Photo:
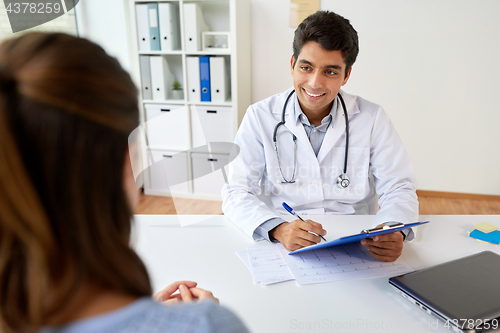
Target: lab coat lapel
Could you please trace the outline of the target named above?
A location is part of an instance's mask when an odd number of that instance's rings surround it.
[[[336,116],[333,122],[333,126],[329,128],[326,133],[320,149],[318,153],[318,160],[321,165],[322,160],[326,157],[334,146],[341,147],[345,147],[345,130],[346,126],[345,124],[344,113],[340,99],[337,104],[337,109]],[[349,95],[341,90],[340,92],[345,102],[349,120],[356,114],[360,112],[360,111],[354,98]],[[341,139],[344,141],[341,143],[337,142]]]
[[[294,97],[293,95],[287,106],[287,112],[285,116],[286,121],[285,125],[297,138],[303,144],[314,153],[306,132],[301,122],[296,119],[294,110],[294,106],[296,99],[292,98]]]

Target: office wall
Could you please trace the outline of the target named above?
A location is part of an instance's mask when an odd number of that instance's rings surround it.
[[[321,8],[338,12],[351,20],[360,37],[360,54],[345,90],[381,104],[390,116],[403,140],[415,166],[419,189],[441,191],[500,195],[500,174],[497,170],[500,163],[500,111],[495,99],[500,86],[500,63],[497,59],[500,52],[500,21],[496,16],[500,9],[500,2],[496,0],[376,0],[321,0]],[[252,0],[252,87],[252,98],[254,102],[285,89],[292,85],[289,64],[294,29],[289,27],[289,0]],[[85,36],[99,43],[111,54],[117,56],[125,68],[130,68],[130,51],[127,31],[130,27],[125,0],[82,0],[77,6],[80,32]]]
[[[470,0],[321,0],[321,8],[335,11],[349,19],[359,34],[360,52],[349,81],[344,88],[347,92],[358,95],[382,105],[391,118],[404,142],[415,167],[419,189],[424,190],[500,195],[500,108],[496,99],[500,86],[500,21],[496,15],[500,10],[500,2],[495,0],[474,1]],[[289,0],[252,0],[252,36],[253,100],[257,101],[270,95],[284,90],[292,84],[289,64],[294,29],[289,27]]]
[[[128,16],[128,7],[125,0],[81,0],[75,8],[77,19],[77,24],[79,36],[87,38],[100,45],[111,55],[117,58],[125,69],[131,68],[131,51],[129,47],[130,42],[128,39],[130,26]]]

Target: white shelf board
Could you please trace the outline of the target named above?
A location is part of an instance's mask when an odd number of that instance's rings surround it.
[[[220,102],[206,102],[178,100],[142,100],[143,105],[144,104],[164,104],[185,105],[196,105],[215,106],[233,106],[232,101]]]
[[[187,104],[185,100],[142,100],[142,103],[145,104],[171,104],[182,105]]]
[[[183,55],[183,51],[179,50],[169,51],[154,51],[148,50],[150,51],[139,51],[138,54],[141,55]]]
[[[189,52],[185,52],[185,53],[187,56],[196,55],[231,55],[231,54],[230,50],[223,50],[219,49],[217,50],[213,49],[215,50],[206,50]]]

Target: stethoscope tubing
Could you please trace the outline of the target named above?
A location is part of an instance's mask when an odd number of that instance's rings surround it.
[[[295,91],[296,90],[292,90],[287,97],[283,106],[282,113],[281,121],[275,126],[273,134],[273,140],[275,147],[278,163],[279,169],[285,183],[294,183],[295,181],[296,152],[296,136],[292,132],[294,144],[294,168],[291,180],[286,180],[281,169],[281,164],[279,160],[279,155],[277,145],[277,131],[280,126],[285,124],[285,114],[287,105],[289,100]],[[346,105],[339,91],[337,95],[341,103],[343,110],[345,120],[346,128],[345,134],[346,138],[346,141],[343,174],[339,177],[345,176],[347,177],[348,148],[349,146],[349,122]]]
[[[345,103],[340,93],[340,91],[337,96],[338,96],[341,102],[345,118],[346,130],[346,142],[345,151],[344,168],[343,173],[346,174],[347,174],[347,165],[348,157],[349,137],[349,124],[348,115],[346,109]]]
[[[275,127],[273,134],[273,141],[276,145],[277,139],[277,131],[280,126],[285,124],[285,115],[286,107],[290,98],[293,94],[295,91],[296,90],[292,90],[287,97],[284,104],[282,111],[282,117],[281,122],[278,123]],[[292,134],[294,137],[295,140],[295,136],[292,132]]]

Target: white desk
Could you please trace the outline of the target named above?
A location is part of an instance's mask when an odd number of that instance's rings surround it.
[[[348,331],[409,332],[451,332],[435,319],[395,293],[385,277],[300,286],[294,281],[265,286],[253,282],[251,273],[234,253],[250,245],[264,244],[268,242],[253,242],[222,216],[181,216],[183,222],[201,222],[185,227],[180,227],[179,216],[171,215],[137,215],[135,244],[138,252],[148,268],[155,292],[176,280],[190,280],[198,282],[200,287],[212,291],[222,304],[239,315],[252,332],[311,332]],[[418,227],[417,237],[413,242],[406,243],[401,258],[416,270],[486,250],[490,250],[500,254],[500,246],[482,244],[468,237],[467,230],[473,230],[473,225],[485,221],[500,226],[500,216],[421,216],[420,221],[431,220],[430,224]],[[327,239],[334,239],[337,231],[338,236],[373,226],[373,216],[329,216],[307,216],[321,223],[329,232]]]

